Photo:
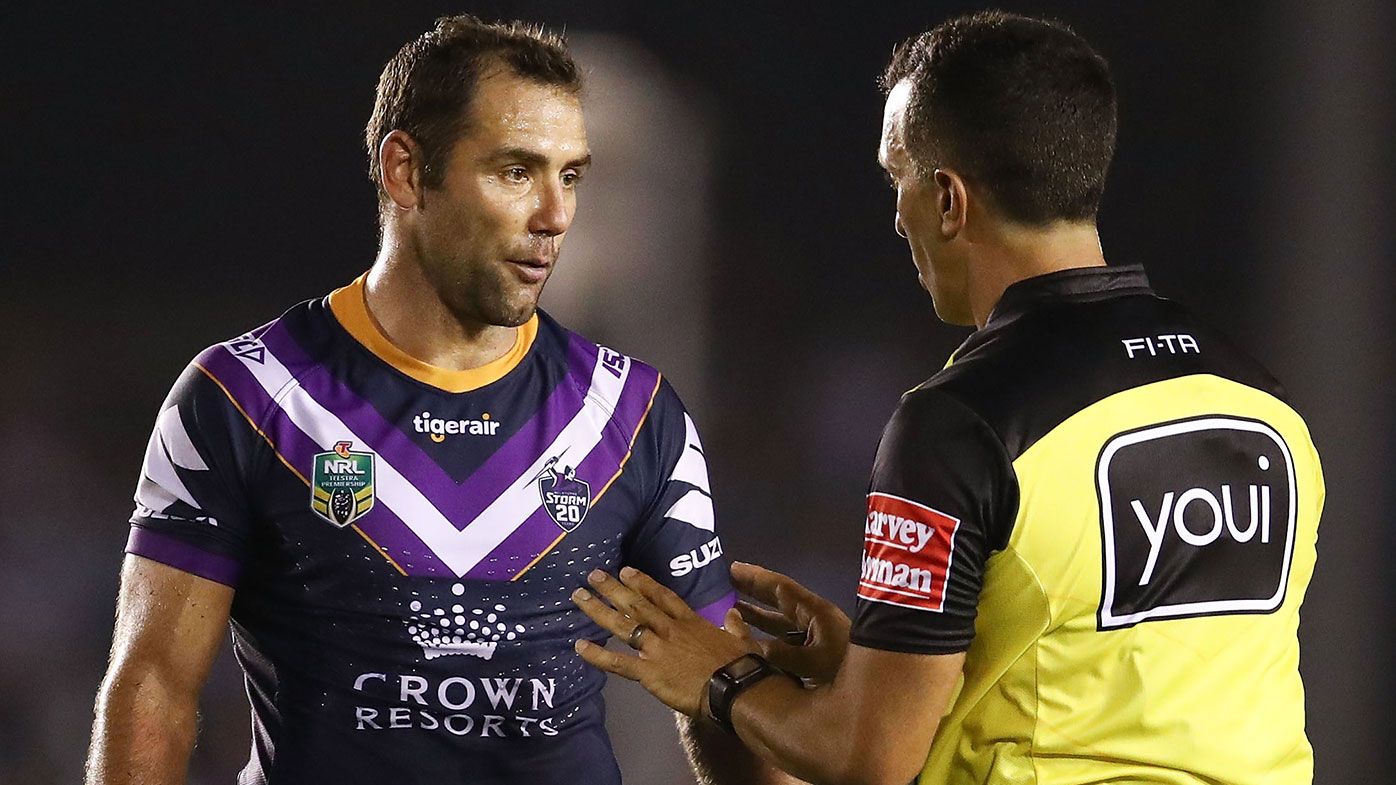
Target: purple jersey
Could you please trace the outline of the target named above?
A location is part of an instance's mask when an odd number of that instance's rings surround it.
[[[269,325],[203,351],[187,369],[162,407],[142,470],[127,551],[236,588],[232,617],[235,653],[245,673],[253,714],[253,754],[240,783],[359,781],[507,783],[619,782],[619,774],[604,730],[603,677],[573,653],[575,638],[603,641],[606,635],[568,600],[590,569],[632,565],[658,578],[716,623],[734,600],[714,523],[706,465],[696,428],[675,393],[654,368],[567,331],[543,313],[521,328],[513,350],[484,368],[458,372],[423,365],[389,344],[367,316],[361,279],[324,299],[300,304]]]

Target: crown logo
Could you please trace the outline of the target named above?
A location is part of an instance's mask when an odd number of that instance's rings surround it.
[[[459,603],[446,607],[426,608],[421,601],[414,600],[408,605],[413,614],[406,622],[408,635],[422,648],[425,659],[430,660],[448,656],[468,655],[491,660],[500,641],[514,641],[526,628],[520,624],[509,625],[500,619],[500,614],[506,610],[506,605],[494,604],[491,610],[479,608],[467,609]],[[452,584],[452,593],[460,597],[464,592],[463,583]]]

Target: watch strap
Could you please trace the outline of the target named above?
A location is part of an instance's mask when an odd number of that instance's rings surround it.
[[[731,718],[732,704],[736,697],[765,678],[779,672],[766,659],[755,653],[743,655],[714,672],[708,683],[708,717],[718,726],[731,733],[735,733]]]

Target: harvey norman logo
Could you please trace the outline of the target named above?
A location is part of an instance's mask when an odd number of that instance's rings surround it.
[[[882,493],[873,493],[868,495],[868,511],[865,526],[865,542],[858,594],[861,599],[940,613],[944,607],[946,584],[952,564],[955,539],[960,520],[925,505],[900,497]]]
[[[491,419],[491,415],[487,412],[482,414],[479,419],[446,419],[435,417],[427,410],[413,417],[413,426],[416,433],[428,434],[432,442],[441,443],[450,435],[476,435],[491,436],[496,434],[500,423]]]
[[[1104,631],[1154,620],[1196,616],[1272,612],[1283,604],[1296,530],[1296,480],[1291,452],[1281,436],[1266,423],[1231,417],[1211,416],[1174,422],[1117,435],[1103,449],[1097,469],[1103,545],[1103,590],[1097,625]]]

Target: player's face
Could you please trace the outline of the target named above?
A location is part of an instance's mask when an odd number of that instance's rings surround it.
[[[482,77],[471,102],[469,124],[449,154],[442,184],[423,193],[418,234],[424,269],[444,304],[464,323],[474,325],[518,326],[532,317],[576,211],[577,184],[590,160],[580,100],[565,90],[528,81],[508,73],[498,72]]]
[[[932,178],[923,176],[913,160],[906,145],[905,123],[911,90],[911,82],[903,81],[891,90],[886,101],[878,159],[886,171],[897,194],[895,230],[907,240],[920,282],[932,297],[934,307],[940,319],[953,324],[973,324],[967,297],[965,267],[943,229],[941,207],[945,194]]]

